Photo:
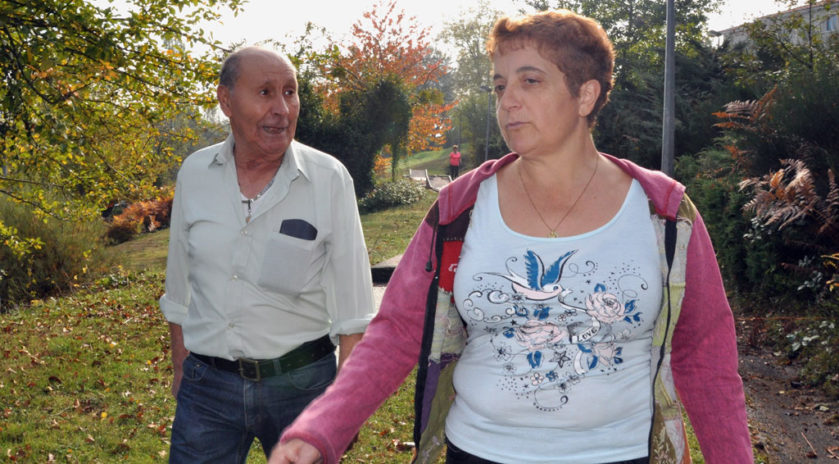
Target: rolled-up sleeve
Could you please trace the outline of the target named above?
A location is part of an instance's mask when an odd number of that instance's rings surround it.
[[[355,197],[353,182],[347,171],[343,169],[338,172],[332,191],[333,234],[330,246],[330,256],[324,270],[323,280],[327,295],[327,311],[332,321],[330,335],[335,340],[339,334],[352,334],[364,332],[375,312],[372,295],[372,283],[369,259],[365,243]]]
[[[170,232],[166,271],[165,292],[158,301],[162,312],[167,321],[176,324],[181,325],[186,318],[190,299],[190,294],[187,257],[187,229],[183,214],[183,204],[184,186],[179,175],[175,190],[170,219]]]

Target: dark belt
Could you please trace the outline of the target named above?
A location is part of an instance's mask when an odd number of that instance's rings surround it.
[[[300,368],[320,359],[335,351],[335,346],[331,341],[329,336],[325,335],[317,340],[306,342],[280,357],[266,360],[258,360],[243,358],[232,360],[192,353],[194,357],[208,365],[221,370],[237,373],[247,380],[256,381]]]

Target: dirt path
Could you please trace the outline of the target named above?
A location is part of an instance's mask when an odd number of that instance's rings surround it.
[[[738,319],[738,330],[740,353],[740,373],[743,378],[747,401],[747,409],[753,441],[758,449],[765,454],[765,459],[756,458],[759,463],[771,464],[830,463],[839,464],[839,401],[829,401],[821,392],[804,386],[798,381],[797,368],[782,354],[774,354],[765,349],[761,343],[760,323],[750,319]]]

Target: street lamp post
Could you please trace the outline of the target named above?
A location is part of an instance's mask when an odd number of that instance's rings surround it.
[[[668,175],[673,175],[674,167],[675,135],[675,47],[675,24],[676,20],[674,0],[667,0],[666,9],[666,33],[665,68],[663,111],[661,170]]]
[[[486,125],[485,138],[485,154],[484,161],[487,161],[488,157],[489,136],[490,126],[490,121],[492,113],[492,88],[491,87],[484,85],[480,87],[482,91],[487,92],[488,98],[488,105]]]

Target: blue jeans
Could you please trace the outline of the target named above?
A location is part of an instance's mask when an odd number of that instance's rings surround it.
[[[259,438],[267,457],[279,438],[280,434],[314,398],[321,394],[334,379],[336,372],[336,359],[334,353],[303,367],[256,382],[244,379],[237,374],[210,367],[192,356],[186,358],[183,365],[184,376],[178,393],[176,412],[172,430],[170,463],[244,463],[254,438]]]

